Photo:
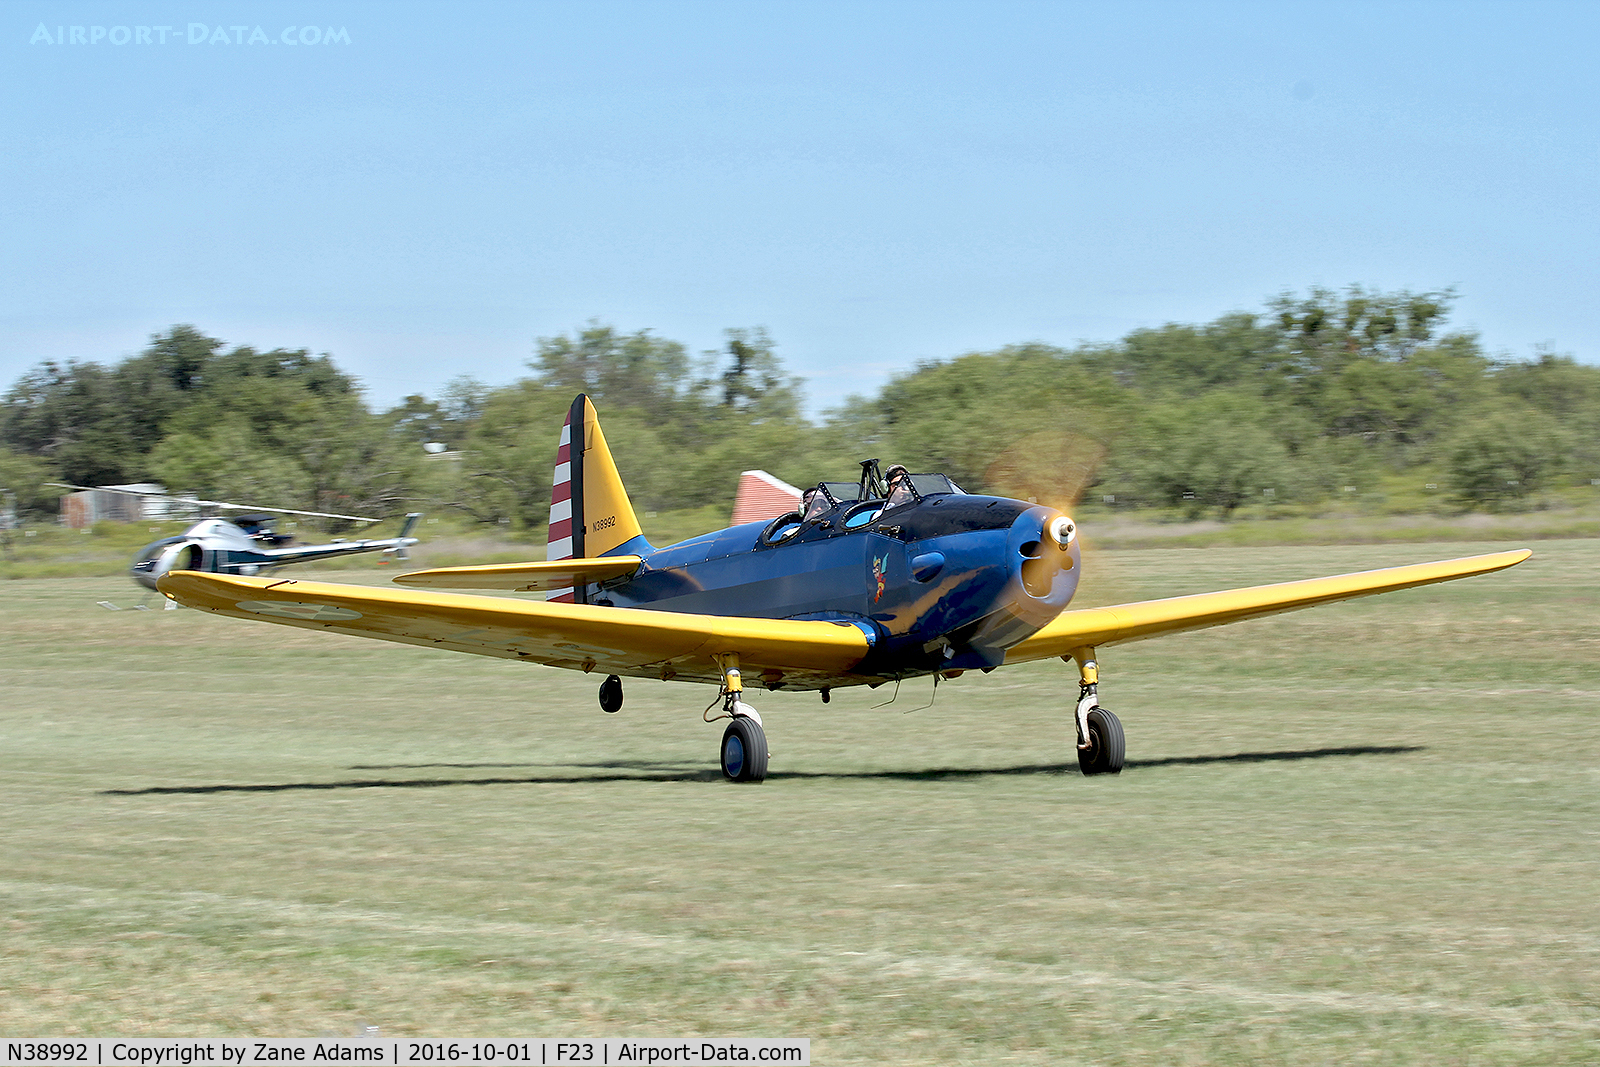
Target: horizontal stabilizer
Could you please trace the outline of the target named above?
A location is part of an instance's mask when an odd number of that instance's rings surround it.
[[[437,588],[530,591],[558,589],[632,575],[642,563],[641,557],[632,555],[567,559],[553,561],[428,569],[395,576],[392,581],[402,585]]]

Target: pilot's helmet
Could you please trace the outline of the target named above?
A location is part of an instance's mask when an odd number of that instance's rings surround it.
[[[905,476],[909,474],[908,470],[904,465],[898,464],[894,464],[889,467],[885,474],[885,481],[892,484],[897,477]]]
[[[894,464],[887,471],[887,506],[896,506],[910,502],[915,498],[911,488],[908,469],[902,465]]]

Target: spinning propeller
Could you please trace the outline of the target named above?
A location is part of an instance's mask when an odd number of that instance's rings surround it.
[[[1057,510],[1077,521],[1076,509],[1085,492],[1096,483],[1099,469],[1110,451],[1112,435],[1085,430],[1053,429],[1031,433],[1004,450],[986,469],[985,479],[989,492],[1017,499],[1030,500]],[[1092,530],[1087,539],[1080,530],[1077,541],[1085,564],[1080,580],[1079,597],[1097,603],[1110,603],[1120,599],[1111,589],[1103,559],[1088,563],[1096,554]]]

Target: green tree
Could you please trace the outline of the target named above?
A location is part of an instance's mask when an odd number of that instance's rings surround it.
[[[310,509],[315,502],[309,477],[303,467],[262,441],[243,420],[224,420],[193,432],[177,432],[163,439],[150,455],[150,471],[174,493],[263,507],[275,506]]]
[[[1280,296],[1273,304],[1278,332],[1277,363],[1270,391],[1306,409],[1327,434],[1362,437],[1379,444],[1411,445],[1449,431],[1456,411],[1489,366],[1474,338],[1463,334],[1439,335],[1454,297],[1452,292],[1416,294],[1404,291],[1388,294],[1351,287],[1342,297],[1326,289],[1314,289],[1304,297]]]
[[[1098,451],[1117,437],[1135,398],[1110,375],[1093,367],[1073,353],[1043,345],[1019,345],[991,353],[973,353],[949,361],[924,363],[910,374],[892,379],[877,401],[883,428],[881,450],[884,461],[902,462],[913,470],[945,472],[966,490],[980,493],[996,487],[991,471],[1017,443],[1044,432],[1081,440]]]
[[[1244,504],[1260,499],[1268,489],[1277,500],[1294,498],[1304,479],[1285,447],[1272,434],[1259,400],[1247,393],[1217,390],[1192,399],[1168,401],[1143,412],[1131,459],[1132,479],[1143,499],[1183,509],[1193,519],[1212,509],[1225,520]]]
[[[1467,424],[1449,445],[1448,457],[1452,498],[1464,507],[1496,511],[1511,510],[1524,507],[1531,494],[1547,486],[1562,469],[1571,443],[1557,420],[1524,404],[1512,409],[1501,407],[1483,412]]]
[[[97,363],[71,363],[63,365],[48,362],[23,376],[6,395],[0,439],[8,446],[49,461],[66,481],[84,485],[111,484],[138,479],[144,466],[128,427],[128,409],[123,405],[113,376]]]
[[[44,484],[58,477],[50,466],[42,460],[0,446],[0,491],[14,494],[19,521],[44,521],[54,516],[59,508],[58,500],[63,490]]]
[[[192,326],[176,325],[163,334],[154,335],[143,352],[118,364],[111,373],[117,393],[122,398],[123,414],[120,423],[130,448],[141,455],[148,452],[164,435],[166,421],[201,394],[206,383],[206,372],[223,342],[206,336]]]
[[[547,386],[538,380],[526,379],[488,393],[466,439],[458,477],[454,482],[446,504],[488,524],[514,520],[524,526],[537,526],[547,520],[558,442],[558,434],[573,397],[563,388]],[[605,421],[609,435],[610,418]]]
[[[460,439],[453,434],[449,419],[440,403],[427,399],[423,394],[411,394],[404,398],[400,404],[384,413],[384,419],[388,424],[391,433],[401,440],[418,445],[429,443],[449,443],[453,437],[458,443]]]
[[[682,344],[657,338],[645,329],[630,335],[619,334],[614,328],[593,321],[575,337],[564,335],[539,339],[535,362],[530,364],[542,384],[570,398],[581,392],[610,409],[641,409],[659,416],[675,415],[677,405],[692,389],[689,360]]]
[[[1264,388],[1266,376],[1276,372],[1281,361],[1278,333],[1255,315],[1241,312],[1225,315],[1209,324],[1199,326],[1170,323],[1159,328],[1134,330],[1119,345],[1084,352],[1093,363],[1111,367],[1122,382],[1147,395],[1186,393],[1201,388],[1252,386]]]
[[[415,461],[384,420],[373,417],[362,402],[356,381],[338,369],[328,355],[314,356],[307,350],[259,350],[243,345],[211,356],[191,378],[190,392],[197,394],[163,423],[164,437],[151,454],[150,469],[172,489],[255,504],[351,514],[392,515],[405,508]],[[335,531],[346,525],[336,521],[322,524]]]
[[[752,421],[772,419],[789,420],[797,416],[801,399],[799,380],[786,374],[773,342],[764,327],[730,329],[725,331],[727,364],[720,377],[722,407],[740,412]]]
[[[1557,421],[1566,432],[1569,450],[1566,471],[1585,481],[1600,477],[1600,367],[1578,363],[1572,356],[1543,351],[1532,360],[1497,364],[1492,373],[1492,383],[1498,395],[1512,398]]]

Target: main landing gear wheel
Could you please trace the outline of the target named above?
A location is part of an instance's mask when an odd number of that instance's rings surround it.
[[[733,718],[724,732],[721,748],[721,766],[724,776],[732,782],[762,782],[766,776],[768,761],[767,743],[762,725],[747,716],[740,715]]]
[[[1090,747],[1078,751],[1080,769],[1084,775],[1119,774],[1123,766],[1125,750],[1124,733],[1120,722],[1114,714],[1096,705],[1087,712]]]
[[[614,713],[620,710],[624,699],[621,678],[615,675],[607,677],[599,688],[598,698],[601,709],[607,713]]]

